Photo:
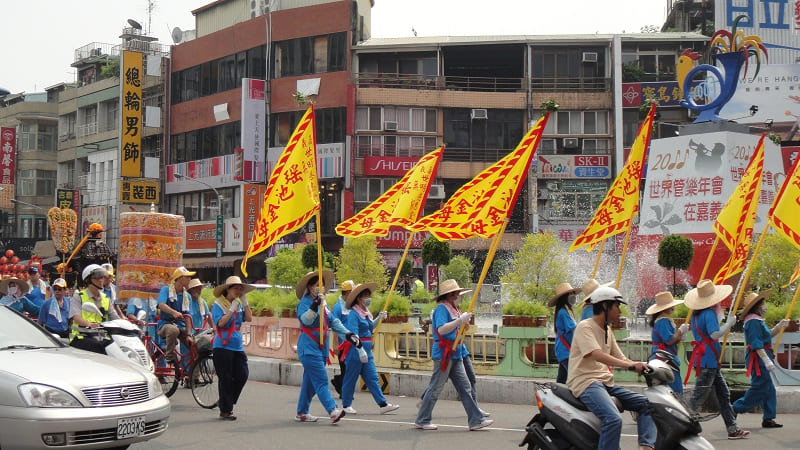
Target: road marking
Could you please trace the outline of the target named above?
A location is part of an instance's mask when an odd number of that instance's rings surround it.
[[[349,416],[341,419],[343,421],[366,422],[372,423],[395,424],[410,425],[408,426],[414,427],[416,423],[412,422],[386,420],[351,418]],[[523,429],[503,428],[495,427],[488,427],[481,429],[484,430],[507,431],[512,432],[524,432],[526,431]],[[468,429],[468,426],[458,425],[439,424],[435,424],[440,428],[447,428]],[[423,432],[427,430],[419,430]]]

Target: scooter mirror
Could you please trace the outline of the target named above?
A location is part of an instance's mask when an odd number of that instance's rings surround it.
[[[82,303],[81,309],[82,311],[98,315],[103,315],[98,307],[93,303],[89,302],[84,302],[86,303]]]

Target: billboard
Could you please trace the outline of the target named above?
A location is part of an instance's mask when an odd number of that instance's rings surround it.
[[[142,177],[141,140],[143,103],[142,98],[142,54],[138,52],[123,51],[121,74],[121,124],[120,128],[121,140],[121,177]]]
[[[555,155],[539,155],[538,156],[538,178],[555,178],[559,179],[570,178],[610,178],[611,176],[609,156],[603,155],[585,155],[577,156]]]
[[[798,43],[797,34],[800,30],[800,0],[719,0],[714,2],[715,12],[715,23],[718,29],[731,30],[734,22],[738,16],[745,15],[747,19],[740,21],[737,28],[742,30],[745,35],[756,35],[761,38],[769,53],[769,62],[777,64],[792,64],[800,54],[800,47]]]
[[[241,179],[245,181],[264,182],[265,178],[266,137],[265,120],[265,98],[266,84],[265,80],[242,78],[241,124],[241,138],[243,155]]]

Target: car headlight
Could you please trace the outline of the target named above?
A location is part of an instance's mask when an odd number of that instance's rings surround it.
[[[148,389],[150,394],[150,398],[155,398],[163,394],[162,386],[158,378],[148,373],[147,379],[148,377]]]
[[[65,391],[58,388],[46,385],[34,383],[29,383],[18,386],[18,390],[24,402],[30,407],[51,407],[55,408],[78,407],[82,407],[79,401],[70,394]]]

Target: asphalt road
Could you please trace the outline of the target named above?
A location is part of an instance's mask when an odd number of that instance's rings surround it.
[[[347,415],[338,425],[332,425],[315,397],[310,413],[321,416],[318,423],[296,423],[294,419],[299,388],[249,381],[235,410],[239,420],[232,422],[218,420],[218,409],[208,410],[198,407],[188,389],[180,388],[172,398],[172,413],[167,432],[158,439],[132,446],[134,450],[151,449],[295,449],[361,449],[378,448],[431,450],[516,448],[524,434],[523,428],[535,412],[535,406],[481,403],[482,409],[491,412],[494,425],[487,429],[471,432],[467,430],[466,417],[460,402],[439,401],[434,411],[434,421],[440,428],[436,431],[415,430],[413,424],[416,413],[416,398],[388,396],[388,401],[402,405],[400,409],[386,415],[379,414],[369,393],[357,393],[353,406],[360,412],[356,415]],[[704,436],[718,449],[800,449],[800,415],[782,415],[777,418],[785,428],[768,430],[760,428],[761,414],[743,414],[739,416],[740,426],[753,432],[749,439],[736,441],[727,440],[722,418],[717,418],[703,424]],[[629,414],[624,414],[622,450],[636,449],[636,428]]]

